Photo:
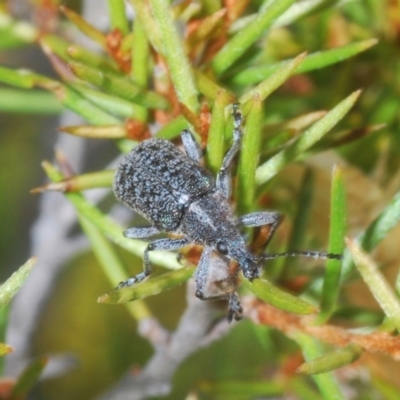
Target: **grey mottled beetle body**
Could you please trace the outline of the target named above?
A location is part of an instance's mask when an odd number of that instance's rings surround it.
[[[187,156],[169,142],[161,139],[150,139],[143,142],[133,149],[131,153],[124,157],[119,165],[115,176],[114,191],[117,197],[129,207],[145,217],[153,225],[149,227],[134,227],[125,231],[124,236],[131,238],[148,238],[162,232],[181,234],[183,238],[167,238],[157,239],[150,243],[144,253],[144,272],[119,284],[119,288],[141,281],[151,273],[151,266],[149,261],[148,252],[154,250],[177,250],[191,243],[195,243],[205,246],[199,263],[196,275],[196,296],[202,299],[229,298],[229,312],[228,319],[240,319],[242,311],[237,296],[234,292],[208,298],[204,292],[210,264],[212,251],[216,251],[224,256],[237,261],[245,277],[250,280],[258,277],[260,272],[260,262],[248,249],[239,229],[242,226],[254,227],[255,226],[270,225],[269,239],[281,221],[281,215],[276,212],[259,212],[250,214],[240,218],[235,217],[227,201],[230,195],[230,180],[229,169],[233,159],[240,147],[242,116],[236,103],[233,107],[234,127],[233,144],[224,159],[216,181],[209,171],[200,165],[201,150],[189,130],[184,130],[181,135]]]

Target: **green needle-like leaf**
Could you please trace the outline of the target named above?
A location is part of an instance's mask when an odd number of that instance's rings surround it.
[[[39,31],[36,27],[24,21],[15,21],[10,15],[0,11],[0,49],[8,49],[21,46],[22,44],[33,43],[38,38]]]
[[[130,0],[130,2],[140,23],[142,27],[145,32],[147,38],[156,51],[160,53],[162,52],[162,44],[159,31],[154,21],[154,18],[148,5],[148,3],[141,0]]]
[[[82,125],[80,126],[72,126],[60,127],[59,130],[70,134],[76,136],[84,137],[94,139],[120,139],[128,137],[127,129],[123,125],[104,126]]]
[[[225,97],[221,91],[218,94],[212,110],[212,115],[208,138],[207,145],[207,155],[208,165],[211,171],[215,174],[217,173],[221,166],[225,150],[224,141],[224,135],[226,122],[225,119],[225,107],[228,105],[226,101]]]
[[[10,353],[13,351],[12,347],[9,346],[3,343],[0,343],[0,357]]]
[[[54,93],[60,102],[66,107],[74,111],[90,122],[97,125],[111,125],[118,124],[120,121],[84,98],[76,91],[67,86],[48,78],[31,72],[26,70],[14,70],[3,67],[0,67],[0,81],[8,84],[22,88],[32,88],[35,86],[41,87]]]
[[[361,347],[355,344],[351,344],[343,348],[334,350],[334,351],[326,353],[318,357],[303,364],[298,368],[297,372],[313,375],[320,374],[326,372],[332,371],[339,368],[350,364],[355,361],[361,356],[363,351]]]
[[[172,120],[168,123],[157,132],[156,137],[168,140],[171,140],[179,136],[181,131],[186,128],[188,128],[188,123],[185,118],[181,115],[180,116]]]
[[[296,71],[295,74],[299,74],[323,68],[343,61],[368,49],[373,46],[378,42],[377,39],[370,39],[353,43],[348,45],[328,50],[314,53],[307,55],[302,63]],[[287,60],[278,63],[253,67],[240,71],[233,76],[231,82],[235,84],[244,86],[256,84],[262,81],[279,69],[291,62],[293,60]]]
[[[105,93],[98,90],[93,89],[84,84],[72,84],[70,86],[85,98],[97,106],[112,113],[122,117],[139,119],[143,112],[143,108],[134,103],[116,96]]]
[[[132,79],[138,86],[145,89],[148,83],[148,78],[150,74],[149,60],[150,52],[150,47],[148,39],[141,25],[139,20],[136,20],[134,24],[133,30],[134,38],[134,43],[132,49],[132,66],[131,75]]]
[[[87,121],[95,125],[117,125],[121,122],[116,118],[84,97],[78,92],[72,88],[59,84],[52,84],[47,86],[55,93],[63,105],[80,115]]]
[[[292,376],[288,383],[290,392],[297,396],[296,398],[302,399],[313,400],[321,400],[321,396],[318,391],[314,388],[313,382],[309,382],[309,380],[300,375]]]
[[[256,96],[260,96],[259,97],[261,101],[267,98],[270,94],[284,83],[294,72],[301,64],[305,57],[305,53],[301,54],[289,63],[288,63],[274,73],[274,74],[242,96],[239,100],[246,110],[249,106],[244,103],[246,103]]]
[[[79,218],[80,223],[85,233],[88,237],[91,243],[92,248],[106,275],[113,286],[116,286],[118,283],[127,279],[127,275],[124,268],[109,243],[101,233],[94,225],[81,215]]]
[[[91,247],[109,280],[114,287],[120,282],[128,278],[121,263],[110,243],[93,224],[84,217],[80,217],[79,220],[84,231],[91,243]],[[152,315],[144,302],[138,301],[126,305],[128,312],[132,315],[134,319],[138,321],[144,318],[148,318]]]
[[[21,70],[16,70],[0,66],[0,81],[7,84],[21,88],[32,88],[35,84],[36,80],[36,76],[31,71],[25,70],[19,69]]]
[[[360,91],[356,91],[346,98],[317,122],[304,132],[304,134],[287,147],[258,168],[256,172],[256,181],[258,185],[265,183],[278,173],[282,168],[295,159],[319,140],[336,124],[341,120],[354,104],[360,94]]]
[[[101,296],[98,300],[98,302],[112,304],[128,302],[152,296],[173,288],[187,281],[193,274],[195,270],[195,267],[187,267],[174,271],[168,272],[164,274],[136,284],[132,286],[126,286],[121,288],[117,288],[110,292]]]
[[[302,0],[301,2],[297,2],[293,4],[290,8],[277,19],[273,25],[273,27],[277,27],[286,26],[316,11],[316,10],[321,11],[325,8],[333,7],[339,0]]]
[[[70,45],[66,50],[66,61],[70,61],[71,59],[75,61],[83,64],[93,68],[97,68],[103,71],[108,71],[115,74],[120,74],[117,65],[110,59],[88,50],[87,49],[77,45]]]
[[[234,37],[230,39],[215,57],[212,63],[213,68],[216,74],[222,74],[227,69],[253,44],[270,27],[274,20],[278,17],[295,2],[293,0],[275,0],[271,5],[260,12],[252,23],[248,24],[245,28],[238,32]]]
[[[307,169],[301,184],[301,188],[297,202],[298,204],[296,214],[293,223],[292,231],[286,247],[288,251],[295,249],[301,249],[303,245],[305,237],[304,232],[306,232],[312,206],[312,202],[314,191],[314,175],[313,170]],[[297,268],[294,268],[298,262],[295,258],[287,257],[281,265],[277,265],[273,275],[275,278],[279,277],[284,281],[292,278],[297,275]]]
[[[323,400],[346,400],[345,394],[341,393],[340,387],[334,375],[329,372],[312,376],[321,394]],[[305,359],[309,362],[321,356],[320,344],[317,341],[317,340],[301,332],[296,332],[291,335],[301,348],[304,355]]]
[[[36,262],[36,257],[32,257],[14,273],[7,280],[7,281],[0,286],[0,309],[7,305],[23,284],[24,283]]]
[[[293,313],[305,315],[306,314],[313,314],[317,312],[317,308],[303,300],[288,293],[271,284],[270,282],[264,279],[255,279],[252,283],[246,279],[242,279],[242,284],[254,293],[257,297],[279,309]]]
[[[366,284],[367,284],[371,292],[388,318],[389,318],[398,331],[400,331],[400,302],[393,289],[389,285],[377,266],[370,257],[357,246],[354,241],[347,239],[346,243],[349,248],[357,268]]]
[[[357,240],[361,248],[368,252],[372,251],[388,234],[400,221],[400,191],[393,198],[390,203],[382,212],[370,225],[367,229]],[[346,251],[342,269],[344,277],[348,276],[351,271],[353,271],[354,265],[352,260],[348,251]]]
[[[72,71],[77,77],[102,89],[109,93],[138,104],[144,107],[159,109],[169,109],[169,102],[162,96],[155,92],[145,91],[133,83],[124,78],[120,78],[110,74],[102,72],[97,69],[91,68],[79,63],[72,62],[69,65]]]
[[[24,400],[32,389],[34,385],[38,383],[39,378],[48,361],[48,357],[40,357],[30,362],[30,364],[26,367],[18,378],[16,382],[11,391],[11,395],[7,398],[10,400]]]
[[[260,98],[256,95],[251,102],[251,106],[250,111],[246,119],[246,124],[245,133],[243,136],[239,162],[238,171],[237,197],[238,203],[238,211],[240,215],[254,211],[255,201],[255,173],[258,162],[258,158],[260,151],[262,115],[263,112]]]
[[[232,104],[235,100],[235,95],[216,83],[204,74],[198,70],[194,69],[193,71],[198,89],[201,94],[210,99],[216,100],[218,96],[223,98],[227,104]]]
[[[331,200],[330,230],[328,252],[334,254],[343,254],[345,245],[344,240],[347,225],[346,198],[345,189],[342,172],[339,166],[334,166],[332,177]],[[326,263],[326,267],[321,300],[321,312],[317,319],[318,324],[323,324],[328,320],[335,310],[340,289],[340,283],[341,267],[342,261],[333,259],[329,259]]]
[[[91,67],[112,72],[115,74],[119,74],[120,72],[117,66],[113,60],[104,56],[89,50],[84,47],[74,44],[73,45],[69,42],[53,34],[48,34],[40,38],[40,43],[46,54],[51,54],[53,53],[66,62],[71,61],[71,59]]]
[[[107,275],[113,285],[117,285],[117,283],[126,279],[127,277],[125,271],[110,244],[99,231],[93,223],[86,219],[83,212],[79,218],[82,227],[92,244],[92,247],[100,262],[106,275]],[[149,317],[151,314],[144,303],[138,302],[133,305],[128,305],[128,310],[135,319],[138,320]],[[58,182],[61,177],[61,175],[53,168],[48,164],[45,164],[46,170],[49,176]],[[90,176],[78,177],[78,181],[74,182],[81,185],[87,181],[95,180],[97,179],[90,179]],[[109,182],[108,183],[109,186],[114,171],[103,171],[98,173],[104,180],[103,175],[107,173]],[[65,183],[65,181],[53,183],[53,185]],[[83,199],[78,193],[76,197],[79,196]]]
[[[264,396],[273,398],[280,395],[283,395],[285,389],[283,382],[272,381],[268,380],[248,380],[250,381],[236,379],[233,380],[203,381],[199,383],[199,389],[201,393],[205,393],[215,399],[240,399],[261,398]]]
[[[185,105],[191,111],[196,113],[199,107],[197,97],[197,91],[195,86],[191,68],[183,47],[182,41],[178,34],[170,13],[169,2],[165,0],[149,0],[150,7],[160,34],[164,56],[166,60],[171,77],[179,102]]]
[[[100,45],[105,48],[106,46],[106,38],[104,34],[88,22],[77,13],[74,11],[64,6],[61,6],[60,9],[71,22],[84,34],[91,39],[96,42]]]
[[[35,114],[47,115],[50,114],[58,114],[62,112],[62,105],[60,104],[52,93],[36,90],[29,91],[16,89],[7,89],[3,87],[0,90],[0,111],[8,113]]]
[[[89,189],[103,187],[111,187],[114,174],[114,170],[105,170],[97,172],[83,174],[71,177],[58,182],[54,182],[34,189],[30,192],[34,193],[38,193],[48,191],[76,192]]]
[[[127,18],[125,8],[124,0],[107,0],[112,29],[117,29],[123,33],[123,34],[127,34],[129,31],[129,27]]]
[[[51,34],[47,34],[42,37],[39,42],[42,48],[47,55],[52,54],[56,55],[59,58],[64,61],[70,60],[69,59],[67,54],[67,50],[70,45],[70,42],[56,35]]]

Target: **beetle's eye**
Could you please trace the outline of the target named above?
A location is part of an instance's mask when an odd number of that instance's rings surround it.
[[[228,248],[225,242],[220,241],[219,243],[218,241],[216,248],[219,253],[223,255],[229,254],[228,253]]]

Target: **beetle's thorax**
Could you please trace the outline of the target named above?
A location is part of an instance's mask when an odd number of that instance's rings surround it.
[[[211,247],[222,254],[238,262],[246,277],[254,278],[258,276],[258,264],[255,258],[248,250],[245,241],[237,227],[236,220],[229,205],[221,194],[217,191],[213,191],[201,197],[197,200],[191,203],[185,211],[180,226],[180,231],[192,241],[202,245]],[[221,245],[227,252],[221,252]]]
[[[206,194],[190,203],[185,211],[180,225],[180,229],[185,236],[197,243],[214,247],[218,241],[222,239],[229,240],[242,240],[239,232],[235,225],[235,219],[229,206],[226,201],[216,190]]]

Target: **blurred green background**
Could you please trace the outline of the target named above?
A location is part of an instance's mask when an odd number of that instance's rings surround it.
[[[370,49],[338,64],[305,74],[294,76],[267,100],[264,106],[266,123],[274,124],[314,110],[328,110],[352,92],[360,88],[364,91],[356,105],[336,130],[353,130],[353,135],[361,138],[337,149],[337,155],[328,154],[312,159],[307,165],[314,173],[310,216],[303,244],[306,248],[325,248],[328,238],[330,175],[332,165],[339,160],[344,163],[348,206],[349,236],[354,236],[368,225],[389,202],[400,186],[400,2],[395,0],[327,1],[321,8],[287,26],[278,27],[272,30],[263,48],[251,49],[247,66],[251,65],[252,57],[257,53],[256,62],[260,65],[292,57],[304,51],[312,53],[375,37],[379,42]],[[90,399],[110,387],[129,368],[138,372],[152,354],[151,345],[136,333],[137,325],[122,306],[99,305],[95,299],[111,287],[94,256],[87,250],[73,255],[52,287],[52,295],[44,305],[33,338],[33,355],[67,355],[72,357],[73,367],[65,374],[45,381],[36,389],[32,398],[49,400]],[[290,392],[298,398],[321,398],[312,381],[293,373],[301,358],[300,351],[294,342],[278,331],[244,321],[233,327],[228,335],[190,356],[179,368],[173,380],[173,390],[167,399],[183,399],[191,393],[194,399],[255,399],[257,394],[283,397]],[[31,255],[31,228],[39,213],[39,195],[29,194],[30,190],[43,184],[47,180],[39,164],[45,159],[53,159],[60,108],[55,103],[47,116],[28,109],[21,113],[21,107],[5,94],[9,87],[1,86],[0,91],[0,250],[1,258],[0,281],[4,280]],[[397,377],[400,372],[398,363],[386,356],[365,354],[357,364],[337,372],[352,399],[395,399],[400,389]],[[285,213],[288,218],[271,247],[279,251],[279,240],[286,241],[297,209],[296,199],[300,196],[305,168],[299,164],[288,167],[270,183],[268,205]],[[0,65],[9,67],[27,68],[48,76],[56,76],[45,56],[36,44],[9,47],[3,44],[0,54]],[[184,286],[148,299],[146,303],[167,329],[175,329],[186,306]],[[386,277],[392,284],[396,278],[400,259],[398,252],[399,229],[394,229],[373,255],[375,260],[384,267]],[[16,18],[37,24],[44,10],[54,10],[44,1],[2,1],[0,6],[3,11],[11,10]],[[371,311],[370,316],[379,308],[361,280],[357,277],[343,287],[343,297],[348,303]],[[93,158],[85,160],[80,173],[102,168],[116,156],[116,149],[105,141],[91,148]],[[234,82],[234,77],[242,71],[231,68],[223,83],[239,96],[247,88]],[[140,270],[142,261],[118,250],[126,265],[132,265],[135,272]],[[246,13],[257,10],[262,1],[250,1]],[[83,6],[78,2],[62,2],[77,11]],[[229,382],[228,389],[218,389],[219,382]],[[260,389],[256,384],[267,381],[268,385]],[[380,124],[385,124],[375,131],[369,128]]]

